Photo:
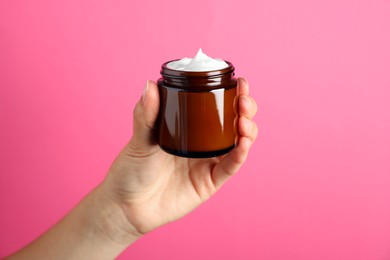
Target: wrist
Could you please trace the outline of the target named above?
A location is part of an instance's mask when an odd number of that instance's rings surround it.
[[[86,218],[89,222],[93,233],[94,233],[102,239],[125,248],[142,236],[133,225],[129,222],[123,209],[120,205],[113,200],[105,190],[103,184],[94,189],[88,197],[88,202],[86,206]]]

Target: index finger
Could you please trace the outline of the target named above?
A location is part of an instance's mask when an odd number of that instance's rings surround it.
[[[241,77],[239,77],[238,80],[238,96],[245,95],[249,95],[249,86],[248,82],[245,78]]]

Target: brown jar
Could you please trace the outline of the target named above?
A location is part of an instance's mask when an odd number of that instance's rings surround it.
[[[235,140],[236,132],[234,128],[235,111],[234,106],[234,100],[236,96],[237,85],[237,81],[234,77],[234,68],[232,64],[226,61],[230,67],[218,70],[197,72],[189,71],[181,71],[168,68],[167,65],[170,61],[162,65],[161,73],[162,77],[158,81],[158,85],[160,96],[160,108],[157,123],[157,135],[158,143],[162,149],[171,154],[184,157],[193,158],[205,158],[219,156],[228,152],[235,147]]]

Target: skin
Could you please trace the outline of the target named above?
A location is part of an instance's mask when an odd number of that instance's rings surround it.
[[[238,94],[235,101],[237,116],[235,120],[235,125],[238,134],[236,147],[227,155],[215,158],[205,159],[189,159],[173,156],[162,151],[157,144],[153,132],[159,108],[159,99],[158,88],[154,82],[148,80],[141,98],[134,108],[133,136],[114,161],[105,180],[88,195],[66,216],[58,223],[29,245],[6,259],[113,259],[139,238],[157,228],[182,217],[200,205],[218,191],[225,182],[235,174],[246,160],[250,147],[257,137],[258,129],[253,119],[257,111],[256,101],[249,95],[249,84],[244,78],[238,78]]]

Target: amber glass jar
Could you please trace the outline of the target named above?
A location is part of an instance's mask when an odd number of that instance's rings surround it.
[[[234,108],[234,100],[236,96],[237,85],[237,81],[234,77],[234,68],[232,64],[228,62],[229,67],[218,70],[197,72],[181,71],[168,68],[167,65],[170,61],[162,65],[161,73],[162,77],[158,81],[158,85],[160,96],[160,107],[159,116],[157,122],[157,135],[158,143],[162,149],[171,154],[184,157],[193,158],[205,158],[223,155],[235,147],[235,138],[236,132],[234,128],[235,109]]]

